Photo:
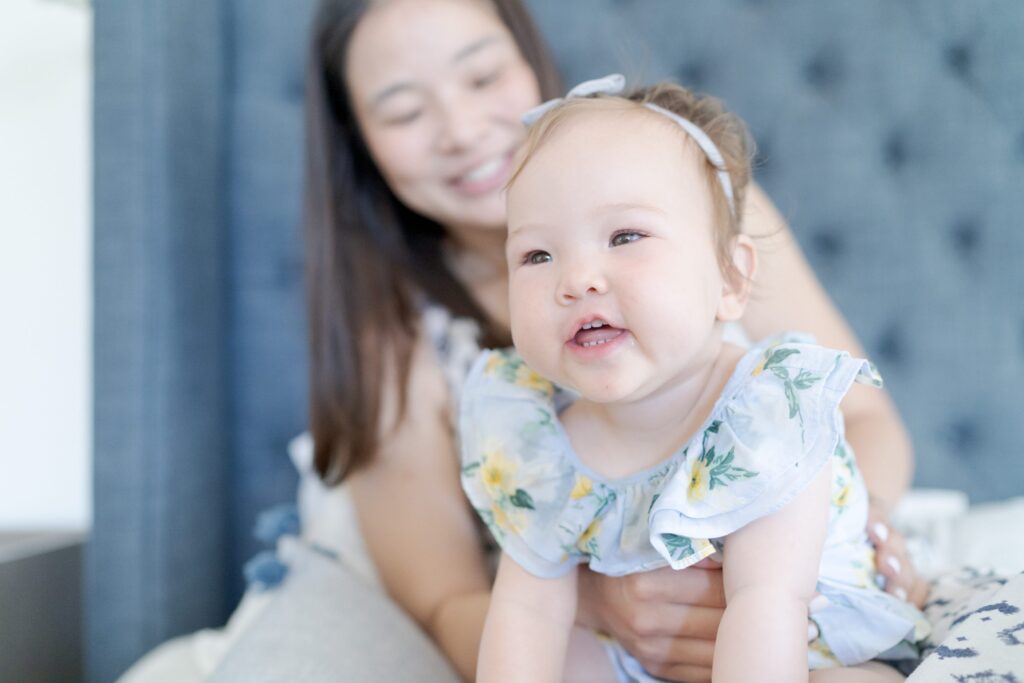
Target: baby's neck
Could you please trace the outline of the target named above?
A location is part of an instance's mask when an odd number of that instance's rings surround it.
[[[723,344],[717,356],[701,371],[685,382],[638,401],[626,403],[603,404],[580,399],[563,412],[562,420],[574,449],[583,462],[600,474],[610,479],[617,479],[645,470],[670,457],[689,441],[708,417],[743,353],[742,349],[730,344]]]

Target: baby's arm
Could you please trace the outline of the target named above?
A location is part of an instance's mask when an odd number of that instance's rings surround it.
[[[727,606],[719,629],[713,664],[713,681],[804,681],[808,680],[807,633],[808,602],[814,594],[827,526],[832,467],[827,463],[812,482],[781,510],[758,520],[730,535],[725,542],[723,570]]]
[[[562,680],[570,634],[576,614],[577,569],[573,569],[563,577],[548,579],[533,576],[506,555],[502,554],[483,633],[476,680],[480,683],[492,681],[557,682]]]

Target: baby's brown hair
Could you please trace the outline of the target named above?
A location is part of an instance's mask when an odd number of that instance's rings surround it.
[[[663,114],[643,105],[653,104],[686,119],[701,129],[719,150],[732,185],[732,208],[718,176],[718,170],[704,152],[700,151],[707,186],[713,197],[716,253],[722,273],[728,276],[736,275],[730,252],[734,238],[741,233],[745,194],[750,181],[753,143],[745,124],[738,116],[727,110],[721,100],[711,96],[698,94],[674,83],[662,82],[653,86],[636,89],[623,96],[600,95],[584,97],[571,97],[544,113],[530,128],[516,167],[508,183],[510,187],[538,149],[566,120],[581,112],[599,110],[624,112],[633,111],[646,112],[663,120],[685,138],[691,137],[679,124]]]

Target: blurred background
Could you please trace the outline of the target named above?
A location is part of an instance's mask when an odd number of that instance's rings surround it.
[[[169,636],[223,622],[244,588],[240,566],[261,547],[249,534],[259,510],[294,499],[296,479],[285,445],[305,427],[305,352],[300,229],[304,41],[313,5],[312,0],[94,0],[5,0],[0,7],[0,299],[5,318],[0,348],[0,676],[0,680],[111,680],[137,657]],[[1024,271],[1018,263],[1024,244],[1024,5],[1014,0],[868,0],[852,3],[811,0],[529,0],[569,84],[618,70],[637,83],[666,77],[719,96],[750,123],[758,145],[757,178],[780,207],[825,285],[879,366],[916,442],[917,487],[961,490],[976,504],[1004,501],[1023,494]],[[81,533],[92,539],[83,556]]]
[[[0,337],[0,681],[77,680],[82,670],[82,541],[91,521],[91,380],[92,278],[91,191],[92,13],[86,2],[27,0],[4,0],[0,5],[0,229],[0,310],[3,319]]]

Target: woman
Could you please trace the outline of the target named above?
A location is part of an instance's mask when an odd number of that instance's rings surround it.
[[[333,486],[333,498],[355,541],[337,549],[349,567],[365,567],[366,581],[379,581],[393,600],[418,622],[463,678],[471,681],[492,578],[482,533],[461,493],[451,419],[465,364],[478,347],[509,343],[504,237],[505,209],[502,194],[513,154],[525,135],[519,114],[562,91],[551,59],[520,0],[323,0],[314,23],[307,77],[307,252],[311,353],[311,418],[317,472]],[[709,681],[714,639],[724,606],[721,573],[713,562],[681,572],[664,570],[617,579],[582,573],[575,647],[592,648],[595,662],[604,655],[591,635],[595,629],[611,634],[653,674],[671,680]],[[864,355],[851,332],[825,295],[773,205],[755,186],[747,195],[745,225],[758,237],[763,269],[741,330],[755,339],[786,329],[810,330],[822,344]],[[911,447],[895,409],[882,391],[853,391],[844,405],[847,431],[875,501],[874,521],[883,522],[910,480]],[[241,654],[231,646],[256,619],[266,600],[250,592],[224,632],[171,641],[138,663],[122,680],[135,682],[204,680],[229,650],[236,665]],[[878,554],[879,568],[889,579],[888,590],[902,596],[912,591],[914,574],[894,533]],[[322,639],[311,618],[300,626],[307,642]],[[232,674],[221,665],[221,681],[252,677]],[[573,671],[579,680],[592,680],[591,672]],[[279,624],[266,626],[279,641]],[[452,607],[436,607],[453,595]]]
[[[482,345],[509,343],[502,190],[523,133],[519,113],[560,92],[549,57],[519,2],[474,0],[392,0],[385,2],[324,2],[315,25],[308,88],[309,160],[307,215],[312,357],[311,406],[316,468],[329,483],[341,483],[350,490],[372,560],[390,596],[422,626],[467,680],[472,678],[491,579],[480,535],[459,492],[450,418],[451,398],[462,378],[441,360],[420,315],[436,306],[479,323]],[[652,674],[672,679],[699,680],[709,677],[712,645],[723,603],[720,572],[707,567],[686,572],[663,571],[616,580],[591,574],[583,583],[578,624],[610,632],[638,657]],[[787,329],[810,329],[824,345],[864,352],[817,282],[771,202],[755,187],[746,205],[748,229],[761,238],[765,272],[742,328],[753,339]],[[875,501],[874,521],[883,521],[911,479],[910,441],[890,401],[882,392],[853,391],[845,405],[847,429]],[[915,586],[902,550],[891,535],[878,556],[892,592],[905,598]],[[396,530],[427,529],[410,537]]]

